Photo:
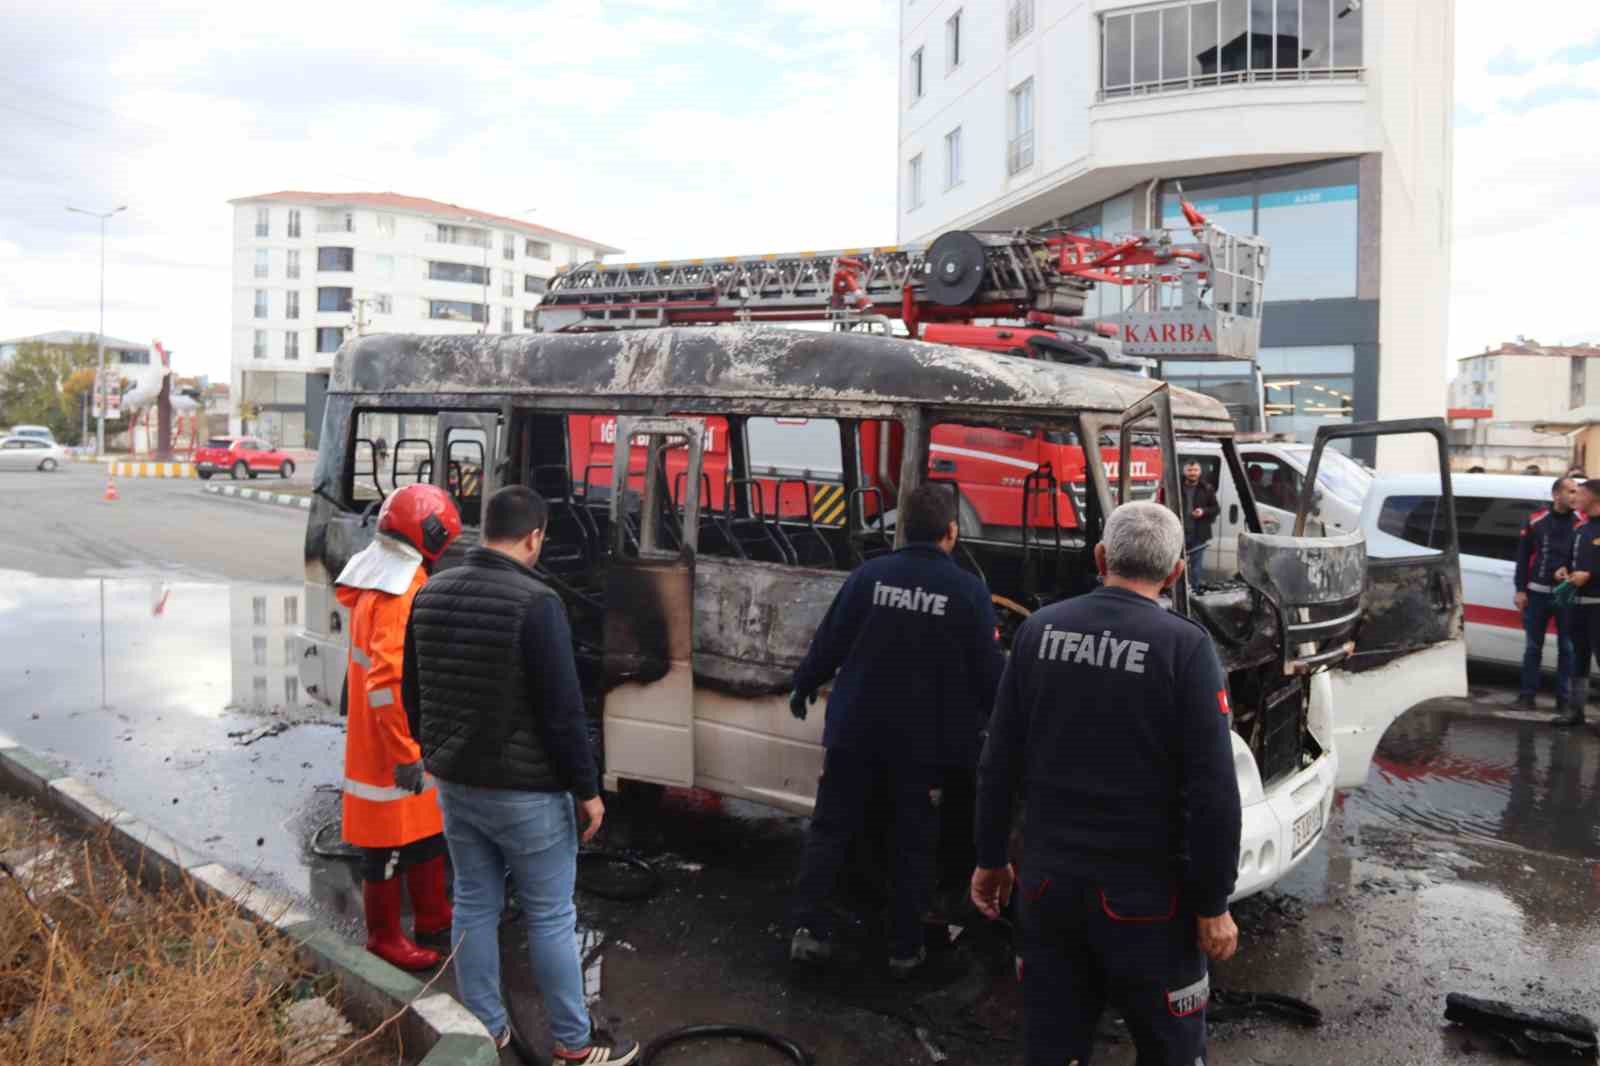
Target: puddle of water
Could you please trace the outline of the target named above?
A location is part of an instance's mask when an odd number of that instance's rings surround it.
[[[1365,787],[1347,797],[1347,821],[1359,830],[1385,828],[1463,842],[1508,846],[1589,861],[1600,860],[1600,740],[1586,730],[1558,730],[1541,722],[1518,721],[1423,707],[1400,719],[1381,742]]]
[[[302,703],[291,640],[299,625],[302,592],[298,585],[213,584],[148,577],[53,579],[0,571],[0,645],[9,652],[0,661],[0,689],[8,693],[0,718],[0,731],[60,762],[121,806],[216,859],[305,893],[308,887],[300,836],[288,829],[298,812],[312,803],[315,786],[341,780],[343,733],[336,716]],[[243,744],[275,723],[289,723],[287,730]]]

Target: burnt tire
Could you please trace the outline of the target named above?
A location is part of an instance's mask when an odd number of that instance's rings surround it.
[[[286,460],[281,465],[279,469],[280,477],[284,480],[289,480],[293,476],[295,469],[294,462]]]
[[[232,480],[236,481],[245,479],[249,474],[247,464],[242,460],[238,460],[232,467],[230,471]]]

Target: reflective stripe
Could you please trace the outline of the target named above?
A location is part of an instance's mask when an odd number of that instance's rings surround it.
[[[408,799],[423,793],[414,793],[408,789],[392,786],[376,786],[347,777],[344,782],[343,791],[356,798],[373,802],[392,802]],[[430,775],[424,774],[424,793],[434,787],[434,780]]]
[[[1543,593],[1550,593],[1554,591],[1552,586],[1530,582],[1527,586],[1528,591]]]
[[[393,690],[389,688],[384,688],[368,693],[368,707],[373,708],[380,708],[390,706],[396,702]]]
[[[930,453],[949,454],[988,461],[1032,471],[1038,468],[1037,463],[995,453],[941,444],[929,444]]]
[[[372,663],[370,659],[364,651],[357,647],[352,647],[350,651],[350,655],[353,662],[365,669],[370,671],[372,668]]]

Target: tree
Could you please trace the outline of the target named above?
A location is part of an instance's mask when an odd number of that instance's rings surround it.
[[[38,424],[47,426],[58,440],[80,442],[81,406],[83,393],[92,389],[98,358],[97,344],[90,336],[65,344],[32,341],[22,343],[0,377],[0,420],[8,424]]]

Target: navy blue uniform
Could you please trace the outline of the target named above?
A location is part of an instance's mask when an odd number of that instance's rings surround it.
[[[1572,609],[1575,652],[1574,676],[1586,682],[1590,674],[1591,661],[1600,651],[1600,520],[1588,520],[1573,530],[1569,569],[1574,572],[1588,572],[1591,576],[1590,581],[1580,589]],[[1571,709],[1581,716],[1585,708],[1576,701]]]
[[[1240,799],[1233,765],[1226,679],[1211,639],[1202,627],[1129,590],[1106,588],[1040,610],[1020,628],[999,691],[979,769],[977,843],[979,866],[995,869],[1006,865],[1013,798],[1020,793],[1026,807],[1020,893],[1028,1066],[1089,1063],[1096,1022],[1107,1001],[1120,1007],[1136,1039],[1140,1065],[1203,1063],[1208,978],[1205,958],[1198,948],[1195,915],[1221,915],[1235,884],[1241,829]]]
[[[921,948],[921,919],[931,891],[938,822],[934,793],[947,769],[973,768],[1004,660],[989,592],[981,580],[963,570],[935,544],[914,544],[867,562],[852,573],[834,599],[793,679],[796,693],[813,694],[832,678],[823,739],[826,755],[797,890],[796,922],[824,938],[827,934],[826,904],[875,793],[887,795],[892,822],[895,897],[890,934],[892,955],[909,959]]]
[[[1556,687],[1558,700],[1564,705],[1569,696],[1574,646],[1571,611],[1555,607],[1552,598],[1553,588],[1559,583],[1553,575],[1570,562],[1574,537],[1584,520],[1574,511],[1560,513],[1546,509],[1534,512],[1523,527],[1518,545],[1514,583],[1517,592],[1526,594],[1527,600],[1521,614],[1525,639],[1519,694],[1527,701],[1534,699],[1539,686],[1545,637],[1552,620],[1556,626],[1558,654]]]

